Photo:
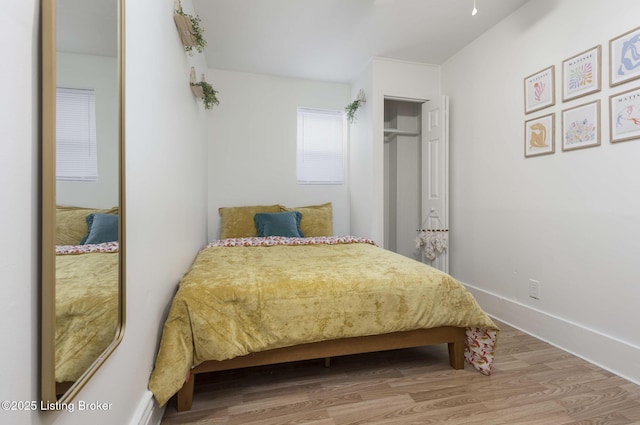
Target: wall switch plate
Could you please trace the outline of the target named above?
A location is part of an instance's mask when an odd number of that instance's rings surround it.
[[[540,299],[540,282],[536,280],[532,279],[529,279],[529,296],[532,298],[536,299]]]

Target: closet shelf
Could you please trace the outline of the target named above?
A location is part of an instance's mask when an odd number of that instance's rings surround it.
[[[417,131],[410,131],[397,129],[389,128],[385,128],[384,130],[384,134],[386,135],[390,135],[415,136],[419,136],[421,132]]]

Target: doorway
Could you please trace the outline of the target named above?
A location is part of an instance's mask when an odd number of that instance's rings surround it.
[[[448,98],[443,96],[434,100],[411,99],[384,97],[384,162],[383,166],[384,232],[384,248],[400,254],[426,263],[448,273]],[[435,236],[447,242],[447,250],[437,253],[436,258],[425,258],[424,251],[418,248],[416,239],[421,231],[429,232],[429,236]]]

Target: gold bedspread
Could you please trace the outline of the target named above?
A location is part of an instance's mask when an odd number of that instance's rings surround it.
[[[466,289],[449,275],[419,262],[366,243],[350,243],[333,245],[208,247],[202,250],[181,282],[164,327],[161,343],[149,386],[161,406],[182,387],[190,368],[208,360],[223,360],[265,350],[324,340],[443,326],[497,328]]]
[[[55,376],[56,382],[76,381],[100,355],[114,339],[118,321],[118,251],[113,252],[101,252],[79,253],[56,256],[56,320],[55,343]]]

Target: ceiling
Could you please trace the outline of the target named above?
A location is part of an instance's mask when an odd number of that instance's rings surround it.
[[[378,57],[440,65],[466,45],[524,4],[528,0],[476,0],[477,16],[471,15],[475,0],[193,0],[195,12],[201,19],[207,46],[204,53],[210,68],[275,75],[324,81],[351,82],[364,70],[371,58]]]

